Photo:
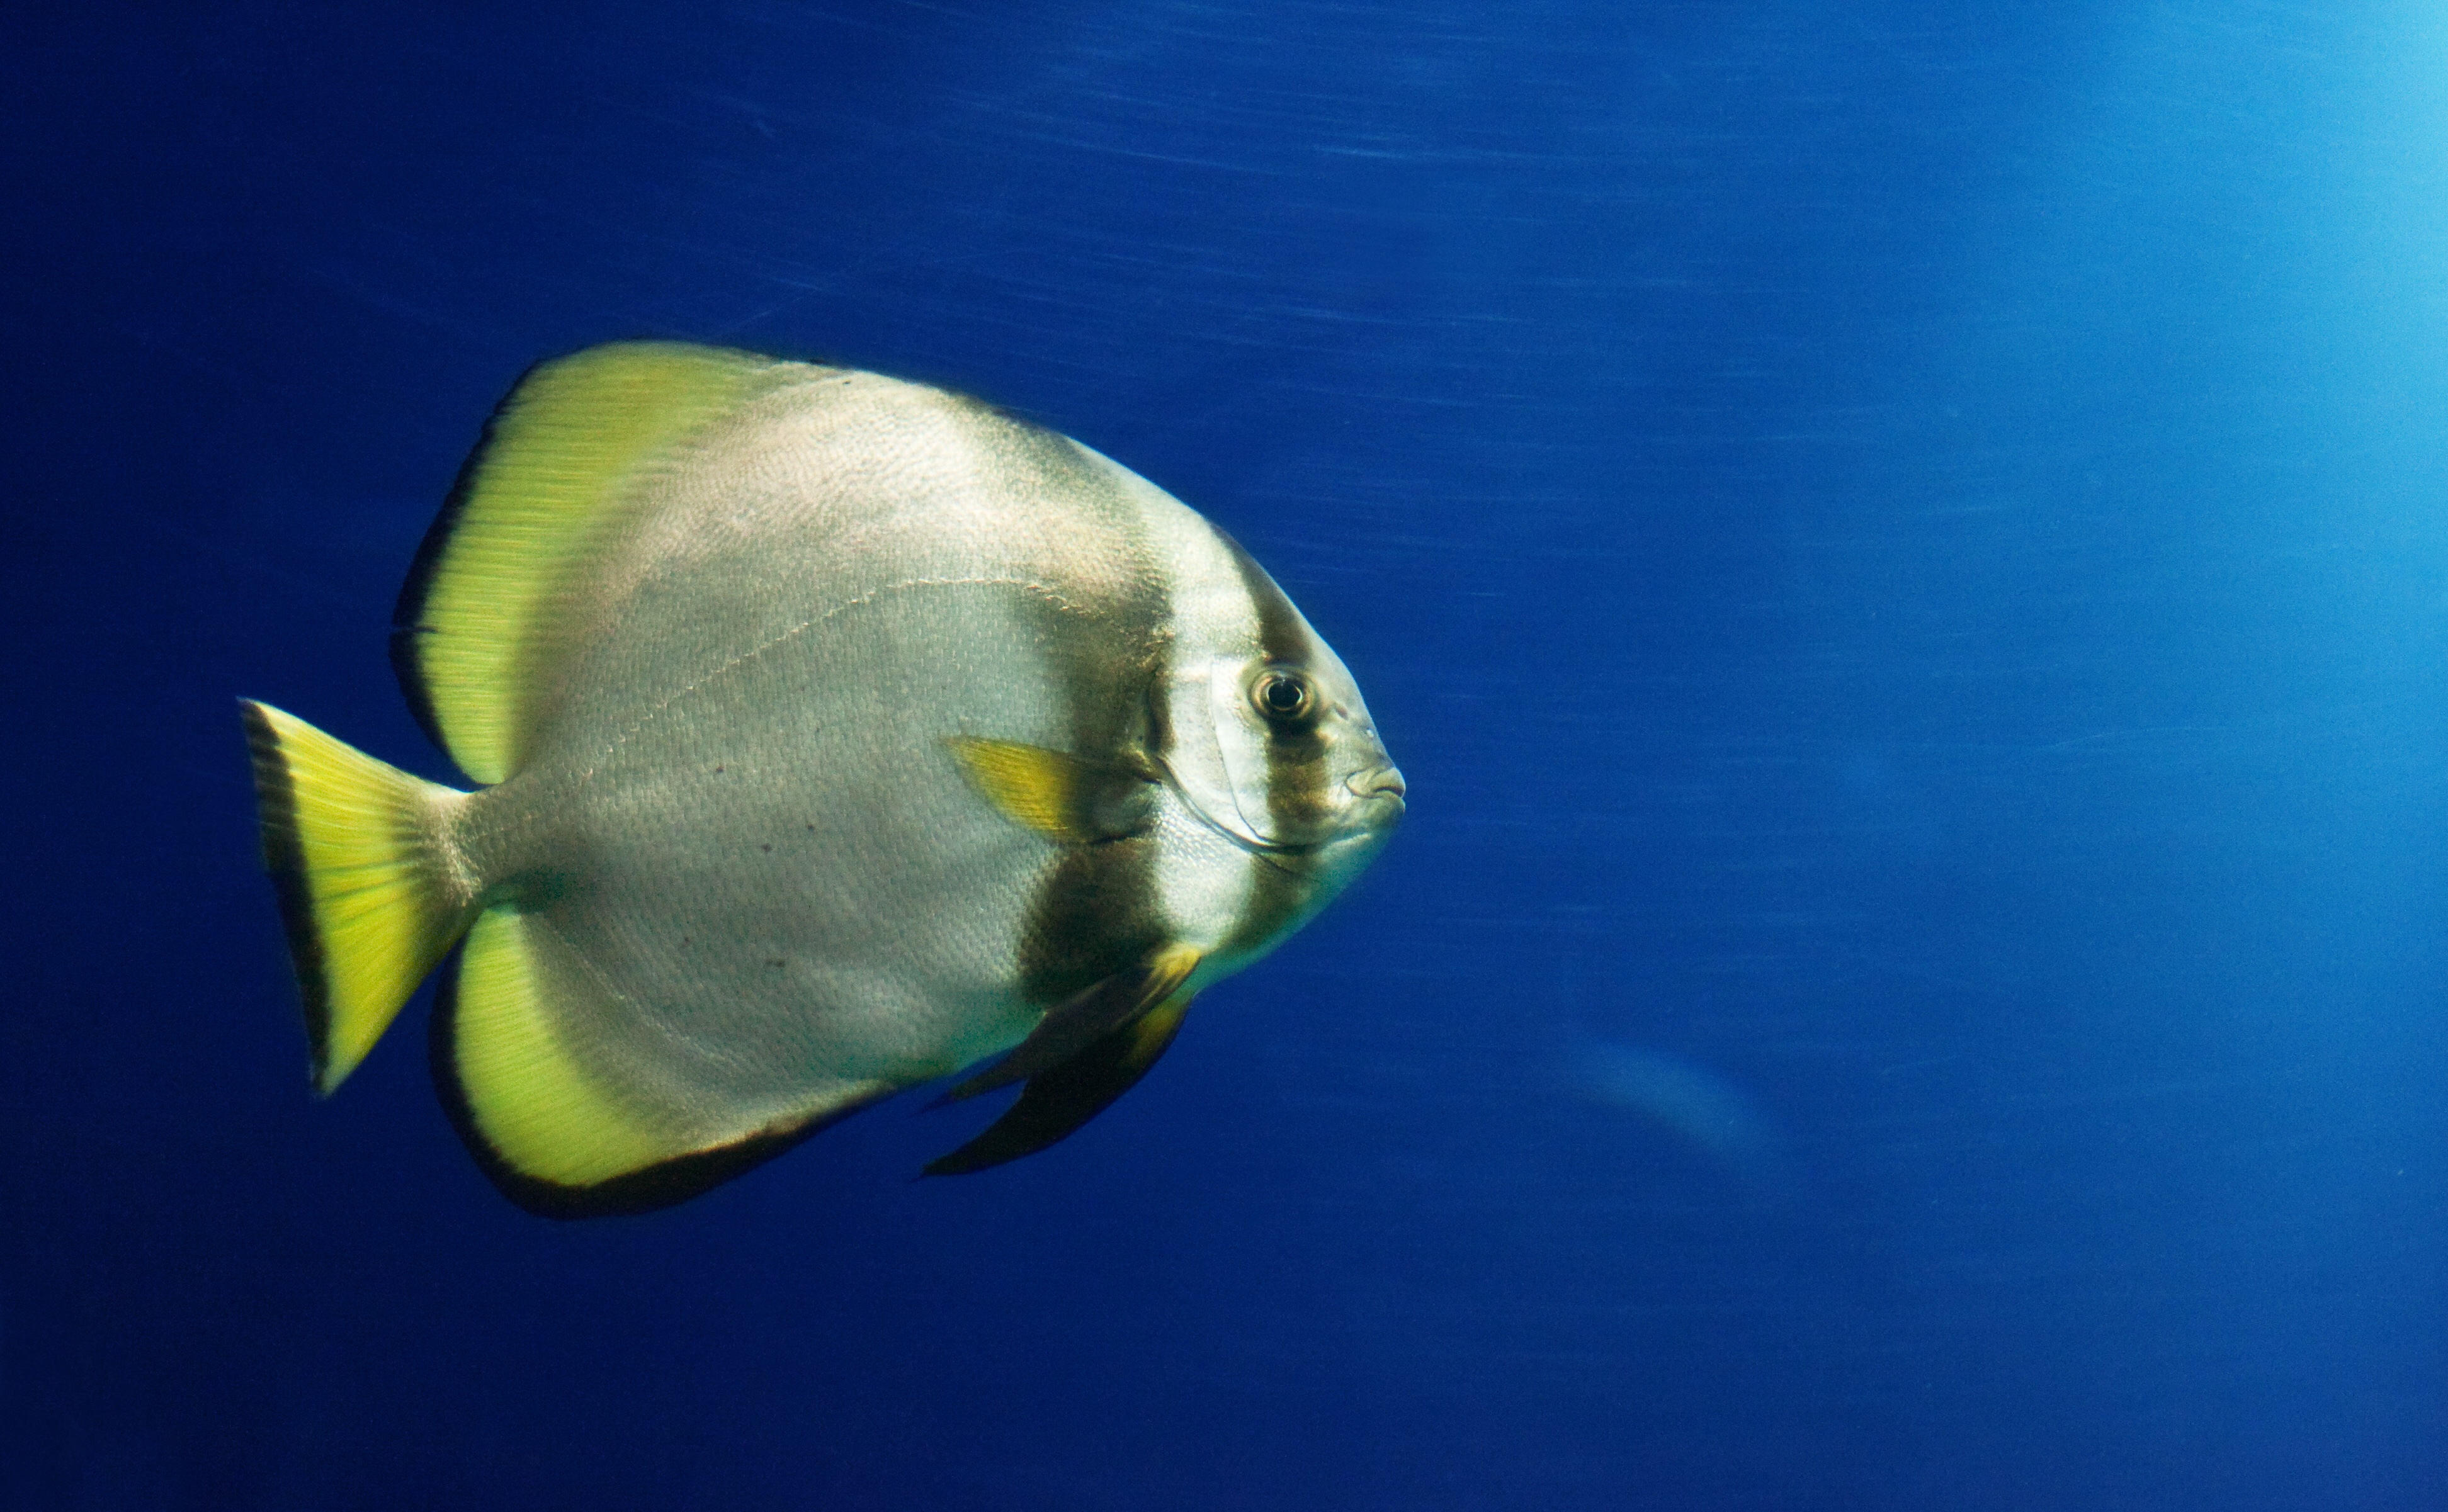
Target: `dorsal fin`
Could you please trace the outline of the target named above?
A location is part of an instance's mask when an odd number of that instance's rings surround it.
[[[600,346],[530,369],[497,408],[415,560],[395,609],[391,654],[404,690],[427,732],[469,775],[485,784],[502,781],[522,766],[534,727],[539,671],[548,667],[556,649],[551,612],[557,589],[625,498],[630,481],[676,444],[760,389],[762,380],[790,365],[747,353],[679,343],[637,342]]]

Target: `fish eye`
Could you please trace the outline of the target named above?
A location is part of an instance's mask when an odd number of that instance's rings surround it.
[[[1278,669],[1263,673],[1253,684],[1251,692],[1252,702],[1262,717],[1278,725],[1295,724],[1310,718],[1316,712],[1320,702],[1313,680],[1299,672]]]

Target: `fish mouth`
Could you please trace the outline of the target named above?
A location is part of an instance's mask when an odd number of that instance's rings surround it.
[[[1247,847],[1260,859],[1291,871],[1297,858],[1353,854],[1354,848],[1370,852],[1387,839],[1406,813],[1406,785],[1399,771],[1389,763],[1347,776],[1342,786],[1359,801],[1335,833],[1309,842],[1269,842]]]
[[[1391,805],[1395,818],[1406,812],[1406,798],[1407,788],[1399,769],[1389,763],[1355,774],[1346,779],[1345,788],[1359,798]]]
[[[1406,786],[1398,769],[1389,762],[1359,772],[1344,779],[1344,789],[1362,801],[1358,811],[1336,832],[1309,841],[1268,838],[1240,824],[1223,822],[1201,802],[1161,756],[1150,757],[1158,779],[1206,826],[1258,860],[1292,871],[1294,862],[1370,837],[1382,836],[1405,816]]]

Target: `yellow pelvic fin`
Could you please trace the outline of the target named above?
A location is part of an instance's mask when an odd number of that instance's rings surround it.
[[[470,929],[448,999],[437,1005],[432,1037],[432,1067],[446,1108],[469,1151],[507,1196],[532,1212],[560,1218],[641,1213],[682,1201],[771,1158],[892,1089],[878,1085],[855,1085],[783,1119],[730,1123],[706,1110],[654,1106],[607,1086],[571,1051],[571,1040],[617,1010],[598,979],[533,915],[501,906],[485,911]]]
[[[1082,843],[1128,833],[1141,821],[1146,780],[1135,773],[1115,766],[1024,743],[957,736],[946,742],[969,782],[1000,812],[1018,824],[1059,842]]]
[[[1059,1066],[1116,1030],[1126,1026],[1173,995],[1195,971],[1202,956],[1195,948],[1176,943],[1158,949],[1141,967],[1111,975],[1047,1011],[1035,1029],[1004,1061],[954,1086],[941,1101],[951,1101],[974,1097]]]
[[[452,873],[441,830],[443,815],[466,795],[400,772],[270,706],[241,699],[240,708],[253,757],[264,860],[279,898],[306,1017],[315,1085],[328,1095],[357,1066],[425,976],[438,964],[473,915],[469,900]]]
[[[1015,1103],[976,1138],[926,1166],[924,1175],[939,1176],[973,1173],[1037,1152],[1069,1136],[1112,1103],[1145,1075],[1176,1037],[1192,1001],[1192,993],[1178,991],[1160,1004],[1095,1041],[1067,1061],[1033,1076]]]
[[[392,658],[423,724],[465,772],[481,783],[499,783],[523,765],[553,666],[565,651],[557,599],[575,566],[588,559],[627,500],[632,480],[711,420],[748,399],[783,371],[806,369],[744,353],[679,343],[635,342],[596,347],[530,370],[497,410],[417,557],[396,610]]]

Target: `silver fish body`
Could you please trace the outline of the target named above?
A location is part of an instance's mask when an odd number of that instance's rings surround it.
[[[514,1198],[553,1214],[631,1211],[689,1196],[867,1102],[1019,1046],[1008,1063],[957,1090],[1029,1082],[1004,1120],[930,1170],[975,1170],[1059,1139],[1144,1073],[1196,991],[1261,956],[1357,874],[1401,815],[1403,788],[1348,671],[1249,556],[1188,507],[1095,451],[962,397],[877,375],[664,344],[601,348],[537,371],[506,403],[404,592],[394,657],[429,727],[486,789],[407,788],[385,825],[421,917],[390,981],[471,929],[456,986],[436,1013],[436,1079],[470,1150]],[[380,1033],[384,990],[332,990],[354,906],[335,879],[367,874],[364,856],[316,868],[298,721],[251,704],[269,857],[287,908],[327,1089]]]

